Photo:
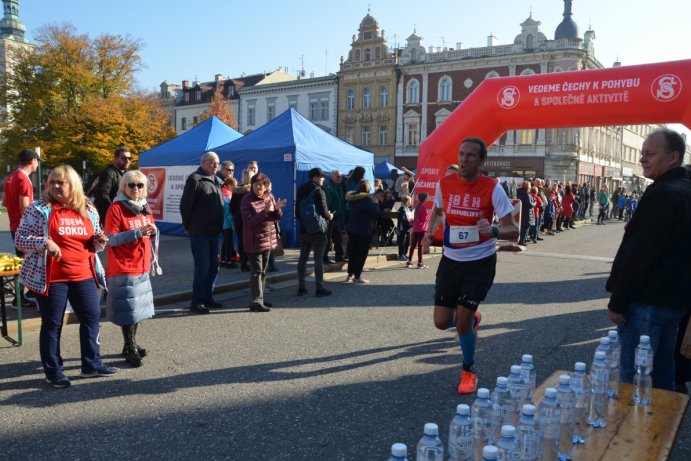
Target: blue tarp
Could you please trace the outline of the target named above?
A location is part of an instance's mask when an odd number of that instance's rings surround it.
[[[287,199],[281,226],[287,237],[287,244],[294,247],[298,241],[298,224],[294,216],[294,203],[298,187],[308,181],[308,171],[315,167],[321,167],[327,173],[334,169],[339,169],[345,174],[357,166],[363,166],[366,171],[365,177],[373,184],[374,157],[372,153],[354,146],[330,134],[308,120],[291,108],[270,122],[254,131],[228,144],[213,149],[222,160],[232,160],[236,166],[236,179],[241,180],[240,172],[249,161],[256,160],[259,164],[259,171],[267,175],[272,183],[272,191],[275,197]]]
[[[399,174],[403,174],[403,170],[398,169],[392,164],[386,161],[383,161],[375,166],[374,171],[375,177],[384,180],[391,179],[391,170],[396,170]]]

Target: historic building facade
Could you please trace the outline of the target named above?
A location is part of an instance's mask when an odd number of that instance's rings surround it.
[[[397,53],[389,51],[384,30],[380,32],[378,22],[368,13],[361,22],[358,35],[353,37],[347,59],[341,58],[340,69],[338,73],[339,80],[338,99],[338,137],[374,153],[375,161],[392,159],[395,151],[396,121],[396,107],[395,98],[398,80]]]
[[[19,0],[3,0],[3,17],[0,21],[0,73],[3,77],[7,74],[12,72],[12,66],[15,53],[24,49],[31,49],[36,46],[31,44],[25,36],[26,28],[19,18]],[[0,106],[0,117],[4,118],[8,111],[8,107]]]

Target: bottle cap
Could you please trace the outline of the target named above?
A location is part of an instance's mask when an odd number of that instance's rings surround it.
[[[586,364],[583,362],[576,362],[575,365],[575,371],[585,371],[586,369]]]
[[[612,340],[617,341],[618,339],[618,334],[617,330],[609,330],[608,333],[609,338]]]
[[[479,388],[477,392],[477,397],[480,398],[484,399],[489,398],[490,394],[490,393],[489,389],[485,388]]]
[[[398,457],[402,457],[407,456],[407,447],[405,444],[401,443],[394,443],[391,448],[391,454],[394,456]]]
[[[531,363],[533,362],[533,356],[529,354],[523,354],[522,357],[522,362]]]
[[[562,385],[569,385],[570,383],[570,376],[564,374],[559,376],[559,384]]]
[[[427,435],[436,436],[438,433],[438,425],[434,423],[426,423],[424,426],[424,434]]]
[[[524,404],[522,408],[522,414],[528,416],[532,416],[534,415],[535,409],[534,405],[530,404]]]
[[[483,458],[490,460],[497,459],[498,455],[498,448],[492,445],[488,445],[484,447],[483,448]]]
[[[456,408],[456,413],[460,415],[469,415],[470,413],[470,407],[466,404],[458,404]]]
[[[606,353],[603,351],[596,351],[595,355],[595,359],[598,360],[605,360],[606,357]]]
[[[600,344],[603,345],[609,345],[610,343],[609,336],[605,336],[600,338]]]
[[[648,344],[650,340],[650,337],[646,335],[641,335],[640,338],[640,343],[644,343]]]
[[[514,374],[519,374],[519,376],[521,372],[521,368],[520,365],[512,365],[511,368],[511,373]]]
[[[499,376],[501,377],[497,377],[497,385],[500,386],[507,386],[508,384],[508,379],[507,377]]]
[[[515,436],[516,429],[514,426],[510,425],[503,425],[501,429],[501,434],[502,436],[511,437]]]
[[[557,392],[558,391],[554,388],[546,388],[545,391],[545,397],[550,398],[556,398]]]

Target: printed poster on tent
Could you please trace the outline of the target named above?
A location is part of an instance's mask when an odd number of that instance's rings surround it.
[[[147,201],[151,209],[154,220],[164,222],[181,224],[182,222],[179,210],[179,205],[187,177],[194,171],[194,167],[188,166],[169,166],[167,167],[145,167],[141,168],[142,173],[147,177],[148,183],[148,188]]]

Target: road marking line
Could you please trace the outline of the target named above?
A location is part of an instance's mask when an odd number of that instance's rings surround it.
[[[610,263],[614,261],[614,258],[608,257],[602,257],[582,255],[561,254],[557,253],[551,253],[529,252],[520,252],[519,255],[526,256],[534,256],[541,257],[562,259],[579,260],[589,261],[604,262],[608,262]]]

